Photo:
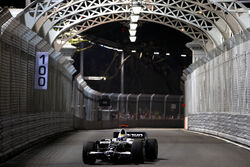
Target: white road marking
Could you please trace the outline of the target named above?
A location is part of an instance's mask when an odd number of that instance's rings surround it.
[[[250,147],[245,146],[240,144],[224,138],[209,134],[199,132],[186,130],[182,130],[186,132],[194,133],[206,136],[212,137],[226,142],[237,146],[239,147],[247,150],[250,151]]]

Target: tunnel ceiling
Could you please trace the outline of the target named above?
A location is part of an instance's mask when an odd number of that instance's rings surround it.
[[[140,14],[139,22],[152,22],[162,24],[166,26],[171,27],[185,34],[195,40],[200,41],[204,48],[210,49],[219,45],[225,40],[240,32],[244,31],[247,25],[240,19],[240,15],[247,13],[247,8],[240,2],[232,0],[223,1],[219,0],[137,0],[143,8]],[[71,39],[73,37],[91,28],[104,24],[112,22],[119,22],[123,21],[128,22],[131,14],[131,1],[127,0],[52,0],[43,0],[45,1],[38,0],[33,2],[30,6],[25,9],[20,18],[24,23],[45,38],[58,50],[60,50],[64,43]]]
[[[244,31],[247,27],[246,23],[240,17],[248,12],[247,7],[241,3],[245,1],[225,0],[35,0],[20,13],[18,18],[28,27],[32,29],[45,39],[59,51],[65,43],[78,35],[86,35],[90,37],[104,38],[118,44],[123,48],[137,48],[144,49],[159,48],[165,51],[175,47],[177,51],[183,52],[179,46],[186,42],[193,40],[199,41],[200,45],[205,49],[209,50],[214,48],[234,35]],[[134,43],[128,42],[128,25],[130,21],[131,9],[135,3],[143,8],[140,12],[138,35],[138,41]],[[179,39],[176,32],[179,32],[186,35]],[[175,33],[171,28],[176,30]]]
[[[186,43],[192,41],[192,39],[184,34],[180,33],[174,29],[158,24],[147,22],[142,22],[137,29],[137,39],[135,43],[131,43],[129,39],[129,29],[128,25],[124,22],[120,23],[121,22],[111,23],[102,25],[91,29],[84,32],[81,35],[86,37],[92,41],[94,41],[97,43],[103,44],[117,48],[121,48],[126,51],[137,50],[137,52],[141,52],[146,53],[153,55],[153,52],[159,52],[164,55],[168,52],[177,56],[181,54],[190,54],[190,51],[185,46]]]

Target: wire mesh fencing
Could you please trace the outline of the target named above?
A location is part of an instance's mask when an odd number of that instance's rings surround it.
[[[185,86],[185,94],[186,112],[188,117],[189,129],[218,135],[248,145],[250,145],[250,88],[250,47],[249,49],[250,41],[250,32],[243,32],[237,35],[225,42],[224,48],[219,47],[209,54],[213,55],[210,60],[193,69],[190,74],[186,77]],[[229,48],[225,47],[230,44]]]
[[[70,63],[65,60],[60,52],[56,52],[47,42],[31,30],[12,17],[8,9],[4,9],[0,14],[0,92],[0,163],[5,160],[10,156],[42,138],[57,133],[73,129],[73,119],[71,109],[72,72],[72,68],[69,68]],[[48,52],[50,56],[49,60],[48,81],[48,90],[34,90],[35,74],[35,58],[36,52]]]
[[[72,107],[75,111],[75,115],[83,120],[88,121],[112,121],[116,120],[120,121],[125,120],[182,120],[184,119],[184,100],[183,96],[168,95],[146,94],[137,94],[139,95],[131,94],[102,93],[93,90],[87,86],[86,82],[83,80],[81,75],[78,75],[74,83],[74,92],[75,96],[80,98],[75,99]]]

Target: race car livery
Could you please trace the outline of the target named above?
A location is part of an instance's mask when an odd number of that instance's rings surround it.
[[[93,142],[88,142],[83,146],[82,157],[84,164],[94,164],[98,158],[99,159],[107,161],[120,162],[133,162],[137,164],[144,163],[144,160],[156,160],[158,155],[158,143],[156,139],[148,139],[146,132],[128,132],[124,129],[121,129],[120,132],[113,132],[113,139],[103,139],[99,141]]]

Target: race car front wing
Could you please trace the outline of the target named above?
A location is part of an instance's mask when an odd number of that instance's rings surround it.
[[[91,156],[94,156],[94,158],[99,159],[107,159],[109,160],[116,159],[131,158],[131,152],[128,151],[124,152],[107,151],[103,152],[98,152],[93,151],[89,152],[90,157]]]

